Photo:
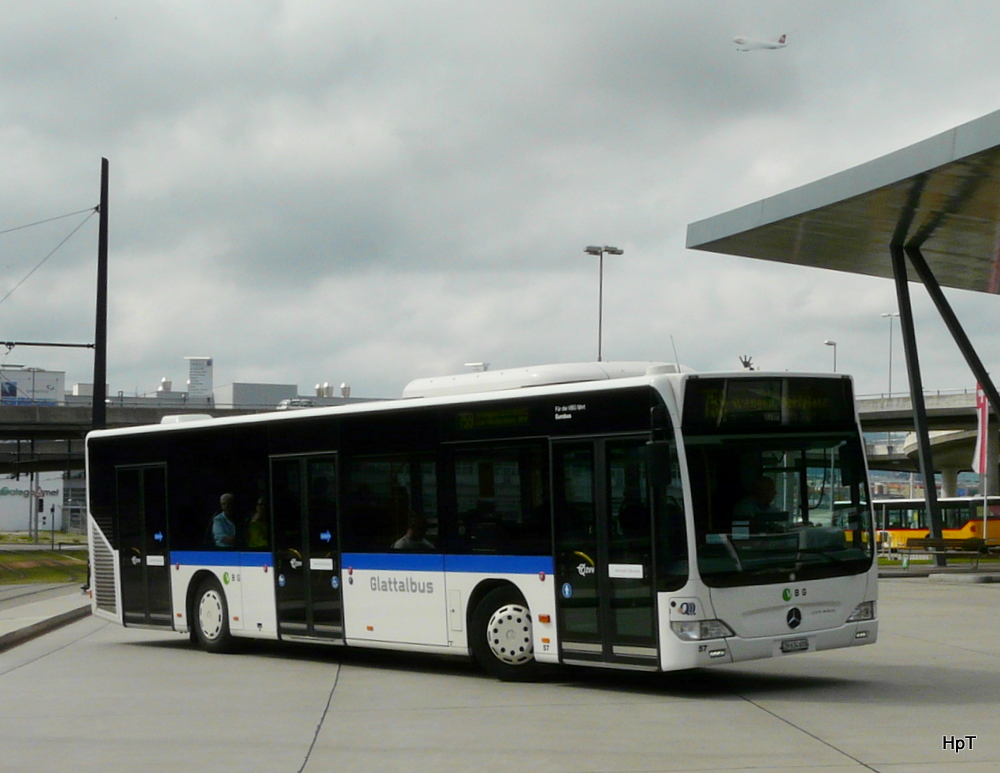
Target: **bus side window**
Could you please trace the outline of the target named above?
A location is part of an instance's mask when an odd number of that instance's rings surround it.
[[[353,552],[389,552],[410,533],[412,523],[420,522],[423,533],[412,549],[432,550],[439,547],[437,500],[436,466],[433,460],[403,455],[354,458],[346,464],[344,508],[344,549]]]
[[[498,447],[477,447],[455,451],[455,479],[457,550],[461,552],[546,553],[551,551],[550,507],[547,486],[547,457],[542,446],[534,442]]]

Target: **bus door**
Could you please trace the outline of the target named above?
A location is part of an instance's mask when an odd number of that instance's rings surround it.
[[[560,655],[563,662],[592,662],[613,663],[623,667],[655,670],[658,666],[650,496],[647,478],[645,447],[647,438],[555,442],[553,446],[553,501],[554,505],[557,596]]]
[[[343,625],[340,580],[340,561],[336,506],[337,478],[336,454],[271,458],[271,484],[278,630],[283,638],[301,637],[343,640]]]
[[[120,540],[119,558],[123,619],[125,625],[173,626],[167,529],[166,467],[162,465],[133,467],[119,467],[116,472],[117,512]]]

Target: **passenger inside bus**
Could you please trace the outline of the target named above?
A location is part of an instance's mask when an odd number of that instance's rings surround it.
[[[212,535],[215,547],[234,547],[236,532],[236,526],[233,515],[235,502],[235,496],[230,493],[224,493],[220,498],[220,511],[212,518]]]
[[[434,545],[426,538],[427,522],[423,517],[415,513],[411,513],[409,519],[407,532],[393,544],[393,549],[398,550],[416,551],[423,550],[434,550]]]
[[[269,544],[266,501],[262,496],[257,501],[254,512],[247,526],[247,547],[251,549],[263,548],[267,548]]]

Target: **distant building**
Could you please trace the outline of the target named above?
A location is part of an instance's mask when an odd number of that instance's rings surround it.
[[[54,527],[57,531],[63,529],[64,499],[63,472],[45,472],[34,476],[22,475],[19,480],[6,477],[0,479],[0,531],[20,531],[27,532],[36,529],[47,532],[53,528],[52,519],[56,519]]]
[[[65,371],[48,371],[38,368],[8,367],[0,368],[0,405],[64,405],[65,391]]]
[[[213,396],[213,359],[208,357],[193,357],[189,356],[185,358],[189,363],[188,395],[194,400],[206,399],[211,400]]]
[[[285,384],[233,383],[214,388],[214,399],[216,407],[225,408],[254,408],[273,409],[283,400],[295,398],[298,396],[298,386]]]

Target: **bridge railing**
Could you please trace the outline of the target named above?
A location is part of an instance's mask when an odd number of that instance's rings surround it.
[[[898,391],[877,393],[862,394],[856,395],[856,400],[867,400],[910,399],[909,391],[905,390]],[[975,388],[955,389],[922,390],[925,397],[940,397],[956,395],[970,395],[974,397],[976,392]]]

